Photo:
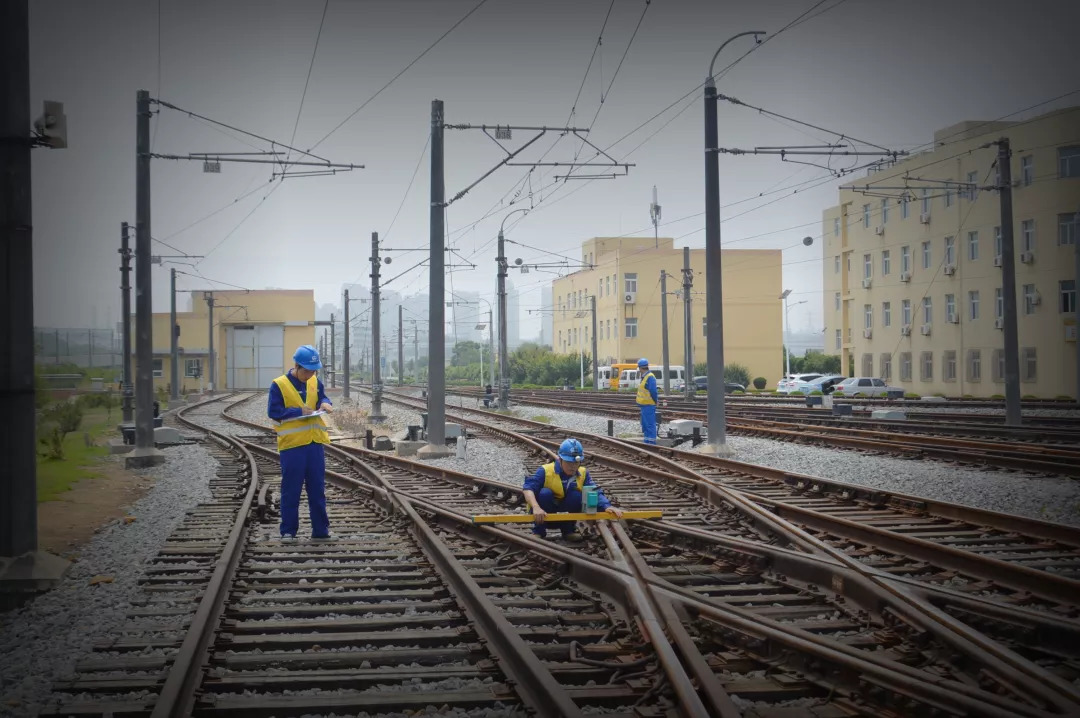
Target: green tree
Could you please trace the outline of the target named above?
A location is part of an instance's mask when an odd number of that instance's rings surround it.
[[[708,364],[704,362],[699,362],[694,364],[693,369],[693,376],[703,376],[707,375],[708,369]]]
[[[808,350],[800,363],[802,372],[814,372],[836,374],[840,374],[841,360],[839,355],[828,355],[818,351],[812,350]]]
[[[460,367],[475,363],[479,364],[480,360],[480,344],[473,341],[462,341],[455,344],[453,348],[450,365]]]
[[[748,368],[740,364],[734,363],[725,365],[724,370],[724,380],[727,382],[733,382],[738,383],[744,386],[749,386],[751,381],[750,372]]]

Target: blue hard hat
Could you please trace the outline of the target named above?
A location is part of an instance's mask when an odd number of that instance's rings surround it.
[[[301,345],[296,351],[293,356],[294,362],[303,368],[314,371],[323,368],[318,351],[311,345]]]
[[[561,460],[569,462],[580,462],[584,460],[584,451],[581,443],[577,439],[569,438],[562,442],[559,448],[558,455]]]
[[[638,367],[645,367],[649,366],[649,361],[645,358],[640,358],[637,363]]]

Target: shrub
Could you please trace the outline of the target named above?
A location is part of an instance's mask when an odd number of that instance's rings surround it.
[[[753,385],[757,390],[761,390],[766,387],[767,381],[764,377],[757,377],[753,379]]]
[[[38,433],[41,443],[45,444],[47,450],[46,455],[51,459],[62,460],[64,456],[63,449],[63,442],[67,434],[79,430],[83,417],[83,408],[79,402],[68,402],[64,401],[57,404],[43,411],[38,426]]]
[[[1001,394],[994,394],[989,398],[999,400],[1004,400],[1005,396]]]
[[[942,398],[946,398],[946,396],[945,394],[940,392],[936,392],[933,396]]]
[[[734,382],[746,386],[751,383],[749,369],[742,365],[734,364],[729,364],[724,367],[724,380],[727,382]]]
[[[1022,399],[1027,400],[1031,400],[1038,399],[1038,397],[1034,395],[1030,394],[1026,394],[1022,396]]]
[[[1055,399],[1060,400],[1072,401],[1073,397],[1066,395],[1060,395],[1060,394],[1055,397]]]
[[[744,395],[746,392],[740,390],[736,390],[730,393],[732,393],[732,395]]]
[[[809,393],[810,396],[823,396],[823,392],[819,390],[814,390]]]
[[[909,393],[905,393],[904,397],[907,399],[921,399],[921,396],[919,394],[908,392]]]

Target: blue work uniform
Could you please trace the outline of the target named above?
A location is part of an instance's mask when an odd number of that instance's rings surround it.
[[[325,489],[325,460],[324,449],[316,431],[311,431],[309,436],[306,432],[300,446],[295,439],[290,440],[291,448],[279,448],[282,477],[280,508],[281,512],[280,532],[282,536],[296,536],[299,526],[299,503],[302,490],[306,490],[313,538],[326,538],[329,534],[329,522],[326,508]],[[304,415],[302,407],[287,407],[281,388],[275,382],[270,386],[267,413],[269,418],[277,422]],[[307,399],[307,384],[298,380],[291,370],[284,376],[299,395],[304,405],[313,405]],[[322,381],[317,380],[317,398],[312,407],[318,407],[325,403],[333,405],[325,395],[325,388]],[[321,424],[321,416],[314,419]],[[279,446],[283,440],[279,434]]]
[[[657,444],[656,406],[658,401],[658,394],[656,376],[650,371],[640,382],[637,390],[636,401],[640,409],[640,417],[644,440],[646,444]]]
[[[580,512],[582,504],[582,492],[578,485],[596,486],[590,475],[583,467],[579,467],[577,474],[568,475],[563,472],[561,461],[557,459],[554,463],[541,467],[532,475],[525,479],[523,489],[534,493],[541,508],[548,513],[559,513]],[[597,488],[597,507],[599,511],[606,511],[611,504],[601,489]],[[575,531],[575,522],[557,522],[564,537]],[[546,524],[534,524],[532,532],[541,537],[546,537]],[[549,477],[548,466],[554,469]]]

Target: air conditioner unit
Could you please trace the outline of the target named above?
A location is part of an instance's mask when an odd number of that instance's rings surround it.
[[[923,324],[921,327],[921,335],[927,336],[931,334],[931,324]]]
[[[923,224],[930,224],[930,213],[920,213],[920,222]]]
[[[632,292],[627,292],[624,296],[624,304],[634,304],[636,301],[636,293]]]
[[[956,266],[952,264],[948,264],[944,266],[944,274],[948,276],[954,275],[956,271]]]
[[[947,316],[947,322],[955,324],[959,323],[959,315],[954,313]]]
[[[910,282],[911,276],[911,272],[900,272],[900,282]]]
[[[901,328],[901,336],[910,336],[911,332],[911,325],[903,325]]]
[[[869,339],[873,338],[872,337],[872,329],[870,328],[865,328],[863,334],[864,338]]]
[[[1031,298],[1031,304],[1034,306],[1039,306],[1041,303],[1041,296],[1037,291]]]
[[[994,324],[995,329],[1003,329],[1004,325],[1004,319],[1002,318],[996,318]]]
[[[865,289],[869,289],[871,286],[872,282],[871,278],[864,278],[862,281],[862,287]]]
[[[1020,260],[1022,263],[1031,264],[1034,260],[1034,252],[1022,252],[1020,255]]]
[[[875,234],[879,236],[885,235],[884,234],[885,229],[883,225],[879,225],[875,227]]]
[[[1001,267],[1002,265],[1003,260],[1001,255],[996,255],[994,258],[994,266],[997,267]]]

